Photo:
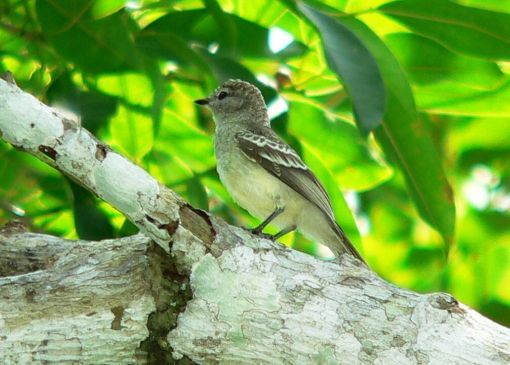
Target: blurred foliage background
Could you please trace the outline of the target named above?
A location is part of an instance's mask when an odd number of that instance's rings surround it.
[[[227,78],[241,78],[260,86],[268,104],[273,128],[298,150],[329,191],[337,218],[377,274],[396,284],[420,292],[445,291],[499,322],[510,326],[510,124],[510,0],[400,0],[329,0],[322,3],[266,0],[161,0],[5,0],[0,3],[0,71],[10,70],[21,88],[77,119],[90,131],[141,166],[193,204],[238,225],[254,225],[258,222],[236,206],[217,178],[212,147],[213,120],[210,113],[191,102],[208,94]],[[23,219],[33,230],[71,238],[96,239],[123,236],[137,231],[122,215],[38,160],[0,141],[0,225],[14,218]],[[323,250],[295,233],[285,238],[284,243],[313,254],[324,255]]]

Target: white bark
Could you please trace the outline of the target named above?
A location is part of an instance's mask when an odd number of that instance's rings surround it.
[[[510,330],[491,321],[444,293],[421,295],[398,288],[386,282],[350,257],[344,256],[342,262],[324,262],[304,254],[279,247],[260,247],[260,241],[254,241],[252,247],[247,247],[248,237],[243,237],[235,246],[226,250],[218,257],[208,254],[197,262],[191,275],[191,286],[194,294],[185,311],[179,318],[177,328],[169,332],[168,341],[174,349],[198,362],[213,363],[217,361],[240,364],[474,364],[485,365],[510,364]]]
[[[144,171],[105,146],[76,124],[65,119],[13,85],[0,79],[0,132],[6,141],[47,161],[123,212],[149,236],[170,253],[168,262],[161,265],[173,264],[182,275],[189,276],[192,295],[166,338],[176,360],[184,355],[198,363],[343,364],[510,364],[510,330],[494,323],[445,294],[420,295],[392,286],[348,256],[339,261],[326,262],[261,239],[190,208],[177,195],[158,183]],[[82,302],[59,297],[58,292],[44,289],[65,282],[76,297],[95,302],[97,286],[106,289],[96,276],[87,276],[92,265],[88,254],[81,254],[74,264],[44,267],[40,277],[37,270],[24,273],[4,273],[0,287],[1,299],[15,293],[10,304],[20,313],[16,317],[1,305],[0,360],[15,347],[23,355],[37,343],[52,343],[56,316],[60,312],[66,313],[63,321],[58,321],[62,342],[56,347],[64,353],[73,346],[72,339],[80,339],[79,354],[108,352],[119,363],[136,353],[135,347],[120,355],[106,342],[86,342],[87,328],[121,338],[119,342],[134,344],[135,331],[140,337],[147,336],[147,329],[139,329],[151,307],[151,299],[143,280],[126,274],[124,283],[134,281],[133,292],[127,293],[114,285],[103,293],[111,299],[101,302],[91,319],[84,314],[84,306],[70,309]],[[96,267],[108,276],[114,259],[103,261],[102,256],[121,254],[131,262],[144,262],[145,251],[111,241],[92,243],[94,259],[104,263]],[[40,315],[30,315],[36,309],[16,288],[30,279],[55,306]],[[112,318],[111,307],[122,306],[131,317],[133,329],[111,331]],[[58,267],[62,269],[59,281],[43,273]],[[103,363],[92,357],[80,357],[80,363]],[[19,322],[5,320],[7,313],[9,318],[23,318]],[[79,242],[78,246],[85,249],[90,243]],[[164,306],[158,297],[156,306]]]
[[[89,363],[117,364],[142,363],[146,355],[139,350],[139,345],[149,334],[147,327],[148,315],[156,309],[149,281],[146,274],[148,259],[145,254],[149,239],[141,235],[115,240],[109,240],[94,244],[82,241],[69,241],[50,236],[30,233],[7,235],[0,231],[0,261],[2,265],[0,281],[0,363],[4,365],[13,364],[56,364]]]
[[[212,233],[207,227],[197,230],[195,226],[202,220],[180,197],[153,178],[144,170],[97,140],[94,136],[75,121],[67,119],[56,111],[43,104],[31,95],[20,90],[16,85],[0,79],[0,136],[7,142],[20,149],[35,155],[64,173],[123,213],[146,234],[168,251],[172,235],[177,227],[194,226],[196,236],[210,242]]]

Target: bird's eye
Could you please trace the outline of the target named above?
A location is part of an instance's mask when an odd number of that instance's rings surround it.
[[[221,100],[228,96],[227,92],[223,91],[218,94],[218,99]]]

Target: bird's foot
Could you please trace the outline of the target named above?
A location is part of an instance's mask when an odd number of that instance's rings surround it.
[[[263,232],[257,227],[258,228],[246,228],[249,232],[261,238],[268,239],[272,241],[275,241],[275,236],[268,234],[267,234]]]

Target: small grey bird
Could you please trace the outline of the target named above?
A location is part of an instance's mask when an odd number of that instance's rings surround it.
[[[336,222],[328,196],[322,185],[294,150],[287,144],[271,129],[266,105],[259,89],[250,83],[239,80],[228,80],[206,99],[196,100],[195,103],[208,106],[213,112],[216,125],[215,136],[215,152],[217,160],[217,171],[222,182],[238,204],[254,216],[264,220],[253,232],[259,234],[271,222],[282,230],[273,237],[276,239],[296,229],[310,239],[326,246],[337,256],[346,252],[364,261]]]

